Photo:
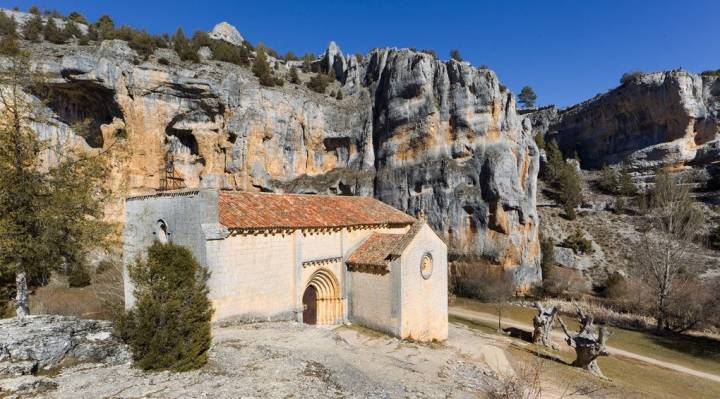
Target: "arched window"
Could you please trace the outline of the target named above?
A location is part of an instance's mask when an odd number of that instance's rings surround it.
[[[158,220],[156,223],[155,233],[157,240],[161,243],[167,243],[169,240],[169,235],[167,229],[167,225],[164,220]]]

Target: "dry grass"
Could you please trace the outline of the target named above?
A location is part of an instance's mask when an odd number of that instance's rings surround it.
[[[632,352],[637,354],[680,365],[705,372],[720,374],[720,340],[711,337],[680,334],[657,335],[653,333],[619,328],[612,328],[613,335],[608,342],[608,346]],[[538,312],[533,308],[510,305],[505,307],[504,318],[531,325],[532,317]],[[455,302],[457,306],[486,313],[494,314],[495,304],[486,304],[471,300],[458,298]],[[574,319],[563,316],[570,328],[577,328],[577,323]],[[487,324],[488,329],[494,331],[495,324]],[[602,358],[600,362],[601,368],[605,371],[601,364],[608,359]],[[569,313],[574,315],[575,311],[573,307]]]
[[[113,319],[123,308],[124,299],[123,292],[122,266],[117,263],[109,263],[94,276],[93,283],[89,286],[80,288],[68,286],[65,280],[61,278],[56,278],[47,286],[38,288],[30,297],[30,314],[51,314],[73,316],[89,319]]]

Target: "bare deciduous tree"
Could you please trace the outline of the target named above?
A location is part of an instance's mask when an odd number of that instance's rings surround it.
[[[692,274],[688,272],[692,265],[691,259],[692,247],[689,243],[695,238],[697,231],[702,225],[703,217],[690,195],[689,186],[685,184],[682,177],[675,178],[666,172],[661,172],[656,175],[655,185],[651,193],[649,218],[635,253],[635,264],[641,276],[653,291],[657,302],[656,307],[657,330],[664,330],[669,327],[668,320],[670,309],[670,301],[674,293],[691,279]]]
[[[605,343],[611,334],[604,325],[597,329],[594,324],[592,315],[585,314],[580,307],[576,304],[578,320],[580,327],[579,331],[575,333],[569,331],[562,318],[557,318],[566,337],[566,341],[568,345],[575,349],[576,354],[576,358],[572,365],[589,371],[593,374],[602,377],[604,377],[596,360],[601,356],[609,356]]]
[[[533,343],[539,343],[549,348],[557,349],[555,345],[552,343],[550,335],[554,325],[559,308],[556,306],[545,307],[539,302],[535,302],[534,305],[538,310],[538,314],[533,319],[533,323],[534,329],[532,339]]]

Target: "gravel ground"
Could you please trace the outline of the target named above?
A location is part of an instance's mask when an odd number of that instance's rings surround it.
[[[449,341],[441,344],[425,344],[403,341],[358,327],[346,326],[335,328],[312,327],[290,322],[249,324],[230,324],[213,328],[214,340],[209,363],[200,370],[184,373],[147,373],[133,368],[128,364],[111,366],[92,364],[83,364],[63,369],[56,376],[35,377],[34,385],[40,387],[30,396],[52,398],[315,398],[333,397],[394,398],[401,397],[424,398],[481,398],[497,384],[495,372],[507,372],[509,364],[501,347],[494,341],[460,325],[451,324]],[[30,386],[33,381],[14,381]]]

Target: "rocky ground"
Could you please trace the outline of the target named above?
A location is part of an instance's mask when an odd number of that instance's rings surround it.
[[[135,398],[160,397],[164,398],[313,397],[480,397],[498,385],[496,374],[512,373],[511,367],[500,345],[470,329],[457,325],[451,326],[451,339],[445,344],[422,344],[402,341],[358,327],[346,326],[335,328],[312,327],[290,322],[271,323],[218,325],[213,329],[214,340],[208,365],[199,370],[186,373],[148,373],[135,369],[119,356],[108,356],[100,363],[94,363],[92,358],[77,359],[74,365],[65,360],[67,366],[20,376],[8,376],[0,380],[0,396],[59,398]],[[52,352],[52,348],[68,346],[65,335],[52,342],[47,341],[47,335],[43,333],[29,340],[39,330],[46,331],[58,321],[56,317],[40,329],[35,327],[20,331],[16,321],[3,321],[2,331],[20,339],[9,339],[10,335],[3,334],[0,343],[5,348],[12,340],[17,351],[22,345],[15,341],[25,341],[25,350],[36,350],[35,359],[57,359],[59,351]],[[67,317],[60,322],[67,324]]]
[[[602,286],[612,273],[633,274],[633,260],[634,246],[641,240],[643,223],[645,216],[639,213],[634,199],[626,199],[626,212],[614,212],[616,196],[601,194],[593,188],[599,173],[591,171],[582,171],[584,184],[583,191],[584,202],[578,213],[579,217],[572,221],[565,218],[562,208],[548,196],[548,189],[546,183],[540,181],[537,207],[541,222],[541,235],[557,244],[576,231],[580,231],[592,244],[594,252],[586,256],[572,255],[572,250],[556,247],[555,258],[557,266],[578,271],[587,281],[589,286]],[[699,274],[707,273],[712,274],[720,270],[720,259],[717,251],[712,250],[701,244],[691,244],[695,247],[692,252],[693,264]],[[705,235],[718,221],[718,207],[698,201],[698,204],[706,216],[706,223],[699,235]],[[563,249],[571,254],[567,260],[563,255]]]

